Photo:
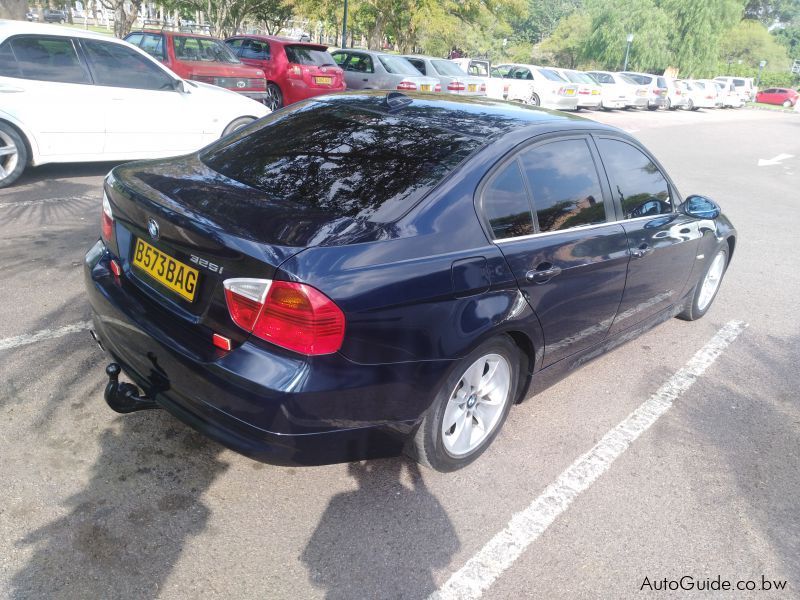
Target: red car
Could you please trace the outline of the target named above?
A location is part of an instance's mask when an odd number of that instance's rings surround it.
[[[161,62],[184,79],[197,81],[223,87],[259,101],[263,102],[267,96],[265,73],[261,70],[241,63],[221,41],[211,37],[202,35],[155,30],[157,31],[133,31],[125,37],[126,41],[140,48]]]
[[[786,88],[771,88],[758,92],[756,95],[756,102],[777,105],[781,105],[787,108],[794,106],[800,96],[797,91]]]
[[[242,62],[263,69],[267,79],[267,99],[264,103],[273,110],[313,96],[344,91],[346,87],[342,69],[336,65],[326,46],[277,37],[248,35],[231,37],[224,42]]]

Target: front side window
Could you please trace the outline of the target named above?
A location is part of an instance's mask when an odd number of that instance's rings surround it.
[[[140,48],[144,51],[158,60],[162,61],[166,59],[166,56],[164,48],[164,37],[159,34],[145,33],[140,44]]]
[[[659,169],[641,150],[626,142],[601,137],[597,141],[604,165],[611,181],[611,190],[621,204],[625,219],[637,218],[672,213],[672,204],[668,183]]]
[[[482,201],[483,211],[491,228],[494,239],[502,239],[527,235],[534,233],[534,227],[530,204],[517,159],[513,160],[498,173],[485,188]]]
[[[571,139],[552,142],[526,150],[520,156],[521,164],[530,185],[534,208],[540,232],[558,231],[575,227],[606,222],[606,213],[598,174],[587,142],[582,139]]]
[[[76,83],[83,84],[90,83],[88,74],[79,59],[71,38],[57,37],[26,36],[11,39],[11,46],[22,78],[62,83]]]
[[[425,75],[425,64],[423,60],[414,58],[406,58],[421,74]]]
[[[147,58],[136,51],[116,43],[93,40],[83,40],[83,44],[96,85],[149,90],[174,90],[173,80],[161,69],[154,64]]]

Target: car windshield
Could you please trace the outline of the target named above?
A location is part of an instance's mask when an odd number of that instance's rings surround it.
[[[332,220],[347,218],[384,223],[394,221],[482,144],[475,138],[433,126],[425,121],[410,122],[402,116],[335,103],[315,102],[279,112],[261,121],[257,129],[218,142],[202,152],[200,158],[210,168],[230,178],[262,191],[267,202],[284,204],[288,209],[295,206],[329,215]]]
[[[551,81],[562,82],[567,81],[562,77],[557,73],[549,69],[543,68],[539,68],[538,71],[547,79]]]
[[[406,59],[398,56],[390,55],[377,55],[380,61],[384,67],[389,73],[402,75],[419,76],[420,72]]]
[[[218,40],[201,37],[177,36],[174,39],[175,53],[178,59],[187,61],[214,62],[236,64],[240,62],[233,53],[229,50],[227,46]]]
[[[333,58],[323,47],[319,47],[303,45],[286,45],[285,50],[289,62],[294,64],[324,66],[331,66],[335,64]]]
[[[431,61],[437,73],[444,76],[448,76],[463,77],[467,74],[456,64],[450,61],[442,59]]]

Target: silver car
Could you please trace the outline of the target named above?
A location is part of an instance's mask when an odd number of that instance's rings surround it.
[[[446,59],[417,55],[406,55],[405,57],[421,74],[437,78],[441,85],[441,91],[461,95],[486,95],[486,84],[481,78],[468,75],[460,66],[451,61]]]
[[[433,92],[438,91],[439,80],[431,77],[424,76],[409,62],[401,56],[366,50],[341,49],[331,53],[334,60],[344,71],[344,77],[347,89],[358,90],[370,89]]]

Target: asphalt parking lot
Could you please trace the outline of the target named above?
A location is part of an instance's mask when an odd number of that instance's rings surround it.
[[[800,271],[795,254],[800,221],[800,115],[744,109],[735,111],[594,113],[590,116],[633,132],[660,158],[683,194],[702,193],[718,201],[740,232],[735,255],[715,304],[707,316],[694,324],[674,319],[583,368],[565,381],[513,409],[500,437],[477,463],[453,474],[438,474],[403,458],[309,468],[288,468],[259,464],[216,445],[160,410],[117,416],[102,401],[105,359],[87,333],[88,307],[83,295],[82,258],[99,234],[101,181],[111,164],[48,166],[29,171],[14,187],[0,191],[0,432],[4,458],[0,474],[0,596],[16,598],[424,598],[440,590],[443,597],[514,598],[585,598],[686,597],[690,591],[656,592],[654,582],[684,578],[755,582],[755,591],[721,592],[718,597],[800,597],[800,393],[796,375],[800,352]],[[673,394],[668,407],[597,472],[591,486],[574,479],[574,490],[550,502],[549,487],[635,410],[665,388]],[[674,387],[676,374],[731,326],[735,329],[690,386]],[[784,591],[761,590],[764,581],[786,581]],[[552,516],[539,530],[524,518]]]

